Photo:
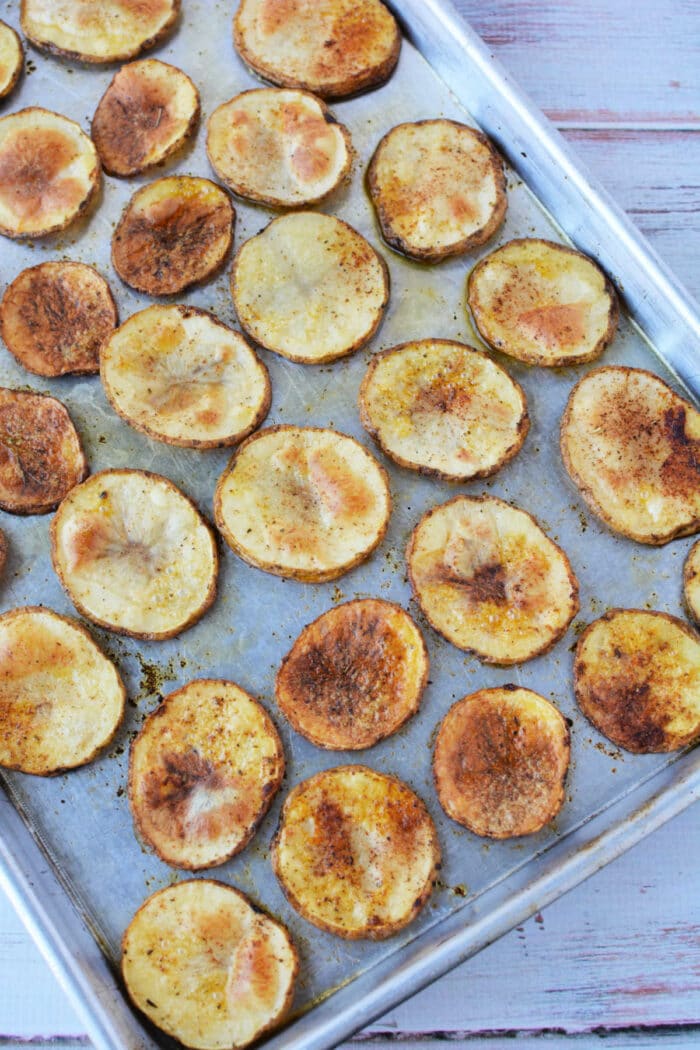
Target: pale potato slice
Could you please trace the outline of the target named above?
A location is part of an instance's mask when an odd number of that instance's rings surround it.
[[[25,515],[46,513],[54,509],[69,491],[86,477],[89,469],[78,434],[66,408],[59,400],[47,395],[0,387],[0,508],[12,513]]]
[[[591,509],[612,529],[643,544],[661,545],[676,537],[692,534],[700,530],[700,486],[697,481],[700,461],[700,413],[655,375],[645,370],[610,365],[590,372],[573,387],[561,423],[560,443],[564,465]]]
[[[307,92],[270,88],[246,91],[218,107],[208,120],[207,153],[217,176],[237,195],[276,208],[299,207],[317,203],[325,198],[348,177],[352,158],[352,147],[348,129],[336,120],[321,100]]]
[[[99,625],[124,634],[150,639],[164,639],[178,634],[200,618],[215,599],[218,559],[214,535],[192,502],[169,479],[141,470],[113,469],[100,472],[72,490],[59,507],[51,523],[52,558],[55,571],[77,610]]]
[[[10,352],[27,370],[35,374],[50,377],[68,374],[87,374],[99,371],[99,349],[118,324],[117,310],[109,285],[95,269],[83,263],[63,261],[51,261],[23,270],[8,287],[0,305],[0,332]]]
[[[231,275],[231,287],[235,308],[242,327],[260,345],[294,361],[302,363],[324,363],[352,353],[369,341],[379,327],[389,296],[389,275],[385,262],[360,234],[342,220],[316,212],[300,212],[275,218],[261,233],[244,243],[237,253]]]
[[[468,303],[479,333],[491,347],[529,364],[550,367],[578,364],[597,358],[613,339],[617,328],[619,309],[617,296],[611,283],[593,260],[565,246],[541,239],[514,239],[481,260],[469,275],[467,290]]]
[[[322,4],[309,0],[241,0],[234,21],[234,44],[241,57],[254,71],[267,80],[284,87],[307,89],[324,98],[344,97],[384,82],[391,75],[399,57],[401,37],[397,23],[387,8],[378,0],[325,0]]]
[[[284,802],[279,829],[271,848],[272,865],[290,904],[312,924],[346,939],[383,939],[403,928],[414,919],[430,897],[440,862],[440,850],[435,826],[422,800],[401,780],[360,765],[348,765],[320,772],[296,786]]]
[[[485,354],[469,346],[449,340],[425,339],[400,345],[373,355],[360,389],[359,403],[361,423],[383,451],[399,465],[450,481],[460,481],[492,475],[519,452],[530,427],[524,391],[505,371]]]
[[[485,136],[479,131],[451,120],[439,119],[400,124],[391,129],[381,140],[371,160],[367,174],[367,183],[385,241],[394,249],[416,260],[435,262],[452,255],[462,254],[486,242],[502,224],[507,208],[506,185],[501,158]]]
[[[179,68],[155,59],[145,59],[125,65],[115,75],[99,103],[92,121],[91,133],[105,171],[112,175],[124,177],[140,173],[160,163],[178,150],[195,129],[200,115],[200,95],[190,78]]]
[[[220,680],[197,680],[168,695],[145,722],[131,746],[129,773],[129,800],[136,829],[166,863],[182,868],[199,869],[216,866],[242,850],[252,838],[281,784],[285,764],[281,741],[273,723],[262,706],[234,683]]]
[[[665,613],[631,609],[613,609],[591,624],[579,638],[574,665],[574,688],[579,707],[596,728],[615,744],[635,753],[665,752],[677,750],[694,741],[700,734],[700,639],[684,622]]]
[[[267,369],[241,336],[208,313],[193,307],[174,305],[154,305],[131,316],[104,345],[100,358],[101,377],[107,396],[115,411],[131,425],[152,437],[173,445],[206,448],[237,444],[263,421],[270,407],[271,389]]]
[[[499,839],[532,834],[540,830],[559,812],[565,797],[564,786],[570,758],[570,735],[564,718],[550,702],[533,691],[513,685],[484,689],[465,697],[452,706],[440,724],[434,751],[433,768],[437,794],[443,809],[454,820],[479,835]]]
[[[112,739],[123,717],[126,691],[116,668],[79,623],[42,607],[26,607],[11,610],[0,617],[0,765],[27,773],[45,776],[82,765],[92,760]]]
[[[281,1020],[291,1004],[298,967],[298,955],[286,929],[235,888],[210,879],[187,880],[163,889],[149,897],[134,916],[123,937],[121,967],[127,990],[135,1005],[159,1028],[194,1050],[229,1050],[246,1046]]]
[[[696,541],[690,550],[686,559],[684,569],[684,598],[687,609],[691,617],[696,623],[700,625],[700,541]]]
[[[41,236],[64,229],[86,210],[101,182],[101,167],[94,145],[78,124],[61,115],[39,107],[30,107],[0,118],[0,234],[13,238]]]
[[[223,189],[208,179],[186,176],[170,176],[155,181],[138,190],[127,205],[117,226],[112,241],[112,262],[121,279],[136,290],[154,296],[175,294],[212,276],[223,265],[232,243],[235,212],[228,195]]]
[[[19,80],[23,66],[24,53],[20,38],[13,28],[0,19],[0,100],[6,97],[13,91]]]
[[[392,505],[386,472],[360,444],[348,436],[326,429],[279,425],[254,434],[238,449],[217,485],[215,496],[215,520],[226,542],[245,561],[272,574],[313,582],[335,579],[366,559],[381,541],[387,528]]]
[[[284,659],[276,677],[275,694],[279,708],[297,731],[319,747],[336,750],[357,750],[370,747],[398,730],[418,709],[428,676],[429,658],[421,633],[411,617],[399,606],[390,602],[372,598],[351,601],[330,609],[303,630]]]
[[[547,651],[564,634],[579,607],[578,584],[565,553],[543,531],[531,515],[492,496],[458,496],[426,513],[412,533],[407,552],[410,581],[420,606],[432,626],[458,648],[474,652],[483,662],[504,665],[521,663]]]
[[[89,63],[104,63],[127,60],[156,45],[167,35],[177,20],[180,9],[180,0],[99,0],[99,4],[93,0],[21,0],[21,29],[34,45],[45,51]]]

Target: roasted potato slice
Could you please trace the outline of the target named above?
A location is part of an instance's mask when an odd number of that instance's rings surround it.
[[[246,91],[218,107],[208,120],[207,153],[217,176],[237,195],[276,208],[301,207],[317,203],[325,198],[347,178],[351,167],[352,147],[348,130],[336,120],[320,99],[307,92],[270,88]]]
[[[686,559],[684,569],[684,598],[687,609],[691,617],[696,623],[700,625],[700,541],[696,541],[690,550]]]
[[[79,612],[94,622],[113,631],[147,639],[165,639],[180,633],[202,616],[215,599],[218,557],[213,534],[190,499],[165,477],[141,470],[114,469],[101,471],[70,492],[59,507],[51,523],[52,560],[59,579]]]
[[[351,601],[330,609],[304,628],[284,660],[276,678],[275,694],[279,708],[297,731],[319,747],[335,750],[357,750],[370,747],[398,730],[418,709],[427,680],[429,664],[428,653],[420,631],[409,615],[397,604],[373,598]]]
[[[0,100],[6,97],[13,91],[19,80],[23,66],[24,53],[21,41],[15,30],[6,23],[0,19]]]
[[[452,706],[440,724],[434,751],[433,769],[438,798],[447,815],[480,836],[502,839],[536,833],[557,815],[564,801],[564,785],[570,757],[570,736],[565,720],[551,703],[533,691],[513,685],[482,689],[462,699]]]
[[[564,634],[579,607],[578,584],[564,551],[548,538],[531,515],[492,496],[458,496],[426,513],[413,531],[407,553],[410,580],[420,606],[432,626],[458,648],[474,652],[483,662],[504,665],[521,663],[547,651]]]
[[[252,838],[281,784],[285,765],[281,741],[269,716],[258,702],[232,682],[216,680],[197,680],[170,694],[146,720],[131,747],[129,775],[129,799],[136,829],[165,862],[180,868],[199,869],[216,866],[242,850]]]
[[[26,607],[11,610],[0,617],[0,765],[27,773],[45,776],[82,765],[92,760],[112,739],[123,717],[126,693],[117,669],[78,622],[41,607]]]
[[[342,220],[316,212],[299,212],[274,219],[261,233],[245,242],[237,253],[231,275],[231,290],[238,318],[245,331],[260,345],[294,361],[302,363],[324,363],[352,353],[369,341],[379,327],[389,296],[389,274],[383,259],[361,235]]]
[[[322,929],[347,939],[383,939],[403,928],[415,918],[431,894],[440,861],[440,851],[435,826],[422,800],[401,780],[358,764],[323,770],[295,787],[284,802],[278,831],[270,849],[273,868],[291,905],[307,920]]]
[[[51,261],[23,270],[8,287],[0,305],[0,332],[10,352],[29,371],[38,375],[53,377],[68,374],[87,374],[99,371],[99,349],[118,324],[117,310],[109,285],[95,269],[83,263],[63,261]]]
[[[613,609],[590,625],[579,638],[574,665],[574,688],[579,707],[596,728],[616,745],[634,753],[669,752],[683,747],[700,736],[700,641],[697,635],[680,620],[665,613],[631,609]]]
[[[78,434],[66,408],[59,400],[47,395],[0,387],[0,508],[12,513],[25,515],[46,513],[54,509],[69,491],[86,477],[89,469]]]
[[[240,334],[227,327],[210,314],[197,308],[175,305],[154,305],[131,316],[107,341],[101,352],[101,375],[106,394],[115,411],[131,425],[152,437],[173,445],[204,448],[236,444],[260,424],[270,408],[271,390],[267,369]]]
[[[655,375],[645,370],[610,365],[587,373],[572,390],[562,419],[560,441],[564,465],[591,509],[613,530],[641,543],[661,545],[676,537],[692,534],[700,530],[700,413]]]
[[[380,0],[324,0],[323,4],[305,0],[241,0],[234,22],[234,44],[242,59],[257,73],[268,81],[285,87],[306,89],[324,98],[341,98],[380,84],[389,78],[398,60],[401,43],[400,31],[394,17]]]
[[[435,262],[450,256],[462,254],[486,242],[503,223],[507,207],[506,186],[502,160],[486,137],[479,131],[451,120],[437,119],[397,125],[382,138],[371,160],[367,174],[367,183],[385,241],[395,250],[420,261]]]
[[[86,210],[101,182],[101,167],[94,145],[77,123],[63,116],[40,107],[30,107],[0,118],[0,233],[11,238],[38,237],[64,229]]]
[[[136,290],[154,296],[175,294],[210,277],[222,267],[232,243],[235,212],[227,192],[208,179],[186,176],[170,176],[155,181],[138,190],[127,205],[114,233],[112,244],[112,262],[122,280]]]
[[[156,892],[144,902],[130,923],[123,937],[121,968],[128,993],[135,1004],[156,1026],[194,1050],[228,1050],[245,1047],[280,1021],[292,1002],[299,957],[285,927],[261,911],[243,893],[228,885],[209,879],[185,880]]]
[[[617,328],[619,309],[617,296],[611,283],[592,259],[570,248],[543,239],[529,238],[512,240],[480,261],[469,275],[467,290],[468,303],[479,333],[491,347],[528,364],[550,367],[578,364],[597,358],[613,339]]]
[[[179,68],[155,59],[146,59],[126,64],[115,75],[99,103],[92,121],[91,133],[105,171],[112,175],[124,177],[140,173],[160,163],[179,149],[196,128],[200,112],[199,93],[190,78]]]
[[[99,0],[99,4],[93,0],[21,0],[21,24],[23,32],[34,45],[43,50],[87,63],[105,63],[128,60],[161,42],[175,24],[180,10],[180,0]]]
[[[485,354],[469,346],[449,340],[426,339],[399,345],[374,355],[360,388],[359,403],[361,423],[383,451],[399,465],[450,481],[461,481],[492,475],[520,451],[529,428],[529,419],[524,391],[505,371]]]
[[[381,541],[388,525],[392,505],[386,472],[358,442],[347,436],[328,429],[282,425],[264,429],[251,437],[237,450],[217,485],[215,496],[215,520],[226,542],[245,561],[272,574],[313,582],[336,579],[367,558]]]
[[[0,579],[4,574],[5,566],[7,561],[8,551],[8,542],[5,533],[0,530]]]

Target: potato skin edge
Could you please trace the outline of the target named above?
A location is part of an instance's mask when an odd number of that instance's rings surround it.
[[[58,563],[56,532],[56,516],[52,519],[50,527],[50,549],[52,564],[60,583],[76,610],[93,624],[104,628],[116,634],[147,640],[165,640],[179,635],[201,619],[216,600],[219,568],[219,556],[215,532],[192,499],[169,479],[162,475],[147,470],[124,468],[108,468],[90,476],[95,479],[106,474],[139,474],[151,479],[164,482],[191,505],[210,537],[213,557],[213,565],[209,589],[198,609],[194,611],[186,621],[173,629],[161,632],[138,632],[111,624],[92,615],[80,602],[76,601]]]
[[[19,60],[11,78],[5,88],[0,91],[0,100],[4,100],[13,92],[19,81],[24,67],[25,51],[21,38],[14,28],[0,19],[0,24],[9,30],[13,35],[19,48]]]

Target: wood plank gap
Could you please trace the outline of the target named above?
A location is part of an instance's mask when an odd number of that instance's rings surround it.
[[[564,1036],[573,1043],[594,1037],[602,1038],[617,1036],[647,1036],[660,1037],[672,1035],[695,1036],[700,1044],[700,1023],[682,1023],[674,1024],[621,1026],[617,1027],[597,1026],[584,1030],[569,1031],[562,1027],[530,1029],[450,1030],[421,1031],[417,1032],[376,1030],[369,1029],[352,1038],[349,1043],[360,1045],[367,1042],[387,1044],[421,1042],[448,1042],[497,1039],[545,1039],[553,1037]]]
[[[700,121],[695,122],[681,121],[661,121],[629,120],[618,121],[594,120],[582,120],[578,119],[568,120],[557,119],[549,114],[549,118],[559,130],[608,131],[618,131],[668,133],[700,133]]]

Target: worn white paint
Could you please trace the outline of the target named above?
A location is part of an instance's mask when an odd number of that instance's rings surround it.
[[[588,1050],[601,1044],[597,1031],[604,1030],[606,1049],[700,1048],[700,840],[697,808],[690,810],[562,900],[372,1026],[362,1045],[369,1050],[400,1044],[412,1050],[435,1050],[442,1043],[427,1033],[449,1033],[448,1047],[493,1050],[514,1046],[504,1031],[519,1031],[518,1046],[559,1050]],[[634,218],[656,249],[700,299],[700,3],[696,0],[504,0],[457,0],[457,5],[534,99],[556,119],[590,168]],[[0,1045],[16,1050],[20,1040],[61,1038],[62,1050],[84,1049],[77,1020],[4,899],[0,897]]]

